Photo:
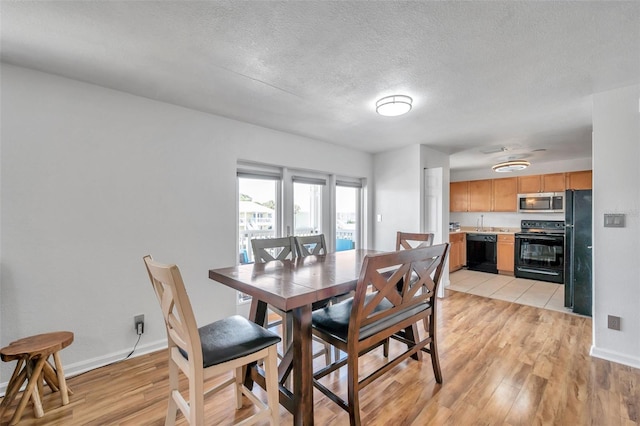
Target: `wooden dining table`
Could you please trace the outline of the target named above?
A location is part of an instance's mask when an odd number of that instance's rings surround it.
[[[231,267],[209,270],[209,278],[252,296],[250,319],[263,326],[267,311],[267,305],[293,313],[293,334],[292,344],[283,356],[278,368],[280,386],[280,403],[293,415],[295,425],[313,425],[313,364],[311,314],[313,303],[350,292],[356,287],[364,257],[368,254],[376,254],[373,250],[358,249],[315,256],[300,257],[293,260],[273,261],[264,263],[244,264]],[[248,372],[249,382],[254,381],[264,387],[264,378],[256,366]],[[285,386],[286,378],[293,371],[293,389],[289,389]]]

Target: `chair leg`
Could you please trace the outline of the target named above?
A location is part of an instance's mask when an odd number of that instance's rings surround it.
[[[349,357],[347,365],[348,367],[348,403],[350,423],[351,426],[360,426],[361,424],[360,418],[359,397],[358,356]]]
[[[279,425],[279,395],[278,382],[277,361],[276,363],[277,355],[276,345],[273,345],[268,348],[268,355],[264,362],[266,369],[266,377],[267,403],[269,407],[271,415],[270,420],[271,425],[275,426]]]
[[[431,338],[430,349],[430,354],[435,378],[437,383],[442,383],[443,381],[441,369],[439,361],[439,357],[437,345],[437,340],[435,326],[435,318],[432,318],[429,324],[429,334]]]
[[[177,365],[173,361],[171,358],[171,353],[169,353],[170,358],[169,361],[169,399],[166,417],[165,422],[165,426],[174,426],[176,421],[178,407],[174,396],[174,392],[178,392],[178,380],[179,382],[178,374],[179,374]]]
[[[236,405],[236,409],[241,409],[243,404],[242,403],[242,389],[244,376],[243,373],[243,366],[235,368],[235,383]]]
[[[390,339],[388,338],[384,340],[383,347],[383,356],[386,358],[390,357],[389,356],[389,349]]]
[[[189,379],[189,416],[190,420],[189,422],[190,426],[204,426],[204,386],[202,373],[201,369],[199,374],[192,369],[191,374],[193,375]]]
[[[330,365],[331,363],[331,345],[327,343],[324,343],[324,349],[325,361],[326,365]]]

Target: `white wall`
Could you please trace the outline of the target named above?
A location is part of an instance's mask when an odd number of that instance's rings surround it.
[[[165,345],[165,328],[141,257],[150,252],[159,261],[176,263],[180,266],[200,324],[235,313],[235,291],[208,280],[208,269],[231,265],[236,261],[236,165],[238,158],[298,168],[322,170],[344,176],[364,177],[371,182],[372,156],[332,145],[190,110],[59,77],[3,64],[1,70],[2,111],[0,177],[0,246],[1,258],[0,294],[1,346],[20,337],[53,330],[69,330],[75,332],[75,342],[61,353],[66,370],[70,375],[125,357],[136,341],[132,316],[145,313],[146,329],[136,354],[156,349]],[[13,366],[3,363],[0,372],[0,383],[6,383]]]
[[[412,232],[420,232],[422,223],[421,213],[422,209],[421,203],[422,171],[420,167],[420,145],[412,145],[399,149],[376,154],[373,158],[375,179],[375,190],[373,214],[374,242],[374,249],[385,251],[395,250],[396,236],[397,231]],[[382,220],[378,221],[380,215]]]
[[[640,86],[636,85],[594,95],[593,112],[594,204],[593,238],[594,279],[593,340],[592,355],[640,368],[640,252],[639,248],[640,234],[640,107]],[[603,228],[603,217],[605,213],[622,213],[626,215],[626,228]],[[621,331],[608,330],[607,325],[607,315],[621,316]]]

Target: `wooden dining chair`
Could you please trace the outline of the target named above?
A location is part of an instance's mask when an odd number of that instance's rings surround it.
[[[434,239],[434,233],[411,233],[398,231],[396,241],[396,251],[407,249],[411,249],[424,246],[432,246]],[[429,329],[428,318],[424,318],[423,323],[425,330]],[[385,346],[385,356],[388,352],[388,346]],[[414,333],[417,333],[417,328],[414,324]]]
[[[274,238],[252,239],[251,244],[255,262],[260,263],[276,260],[294,259],[296,256],[296,247],[294,237],[282,237],[280,238]]]
[[[396,241],[396,251],[403,249],[411,249],[416,248],[420,246],[429,246],[433,244],[434,238],[434,233],[410,233],[398,231]]]
[[[312,312],[312,334],[347,352],[347,358],[336,362],[314,373],[314,386],[349,413],[350,425],[361,425],[359,392],[401,362],[418,353],[425,352],[430,355],[436,381],[442,384],[442,375],[438,358],[436,322],[437,290],[440,283],[449,245],[445,244],[367,256],[364,261],[353,298]],[[359,377],[359,357],[385,342],[389,337],[407,344],[407,349],[392,359],[386,359],[385,364],[362,378]],[[321,379],[347,364],[347,400],[343,399],[320,382]],[[418,334],[412,335],[411,325],[428,317],[430,327],[422,339]],[[398,290],[397,283],[402,279],[403,286]],[[391,275],[385,274],[390,269],[394,271]],[[404,338],[399,335],[399,331],[404,331]]]
[[[277,260],[295,259],[298,251],[296,241],[296,237],[283,237],[277,238],[252,239],[251,242],[255,263],[261,263]],[[266,328],[272,328],[282,324],[283,354],[292,342],[293,315],[269,305],[269,310],[278,315],[280,320],[270,322],[267,317]],[[327,364],[331,363],[330,354],[330,346],[322,341],[323,349],[313,354],[314,358],[324,355]],[[326,243],[323,248],[326,254]],[[313,248],[314,252],[318,245],[316,242],[316,247]],[[324,236],[322,236],[322,242],[324,242]]]
[[[166,265],[155,262],[150,255],[143,257],[153,287],[161,307],[167,330],[169,357],[169,402],[165,425],[175,425],[178,409],[182,412],[189,424],[201,426],[205,424],[204,407],[204,395],[215,393],[229,385],[235,384],[236,408],[241,409],[243,394],[257,407],[257,411],[241,424],[252,424],[269,420],[271,425],[277,425],[279,421],[279,400],[276,345],[281,340],[279,336],[238,315],[229,317],[198,328],[180,272],[176,265]],[[252,363],[262,361],[266,376],[267,405],[244,386],[243,368]],[[204,381],[232,371],[232,377],[209,389],[204,389]],[[179,371],[187,377],[189,385],[189,401],[185,399],[179,389]]]
[[[294,237],[298,257],[304,257],[312,255],[322,255],[327,253],[327,248],[324,234],[314,234],[316,235],[302,236],[298,236]]]

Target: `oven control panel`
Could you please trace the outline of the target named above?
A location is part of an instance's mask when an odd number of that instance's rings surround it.
[[[540,233],[564,233],[565,229],[565,221],[541,221],[521,220],[521,231],[526,232],[533,233],[531,232]]]

